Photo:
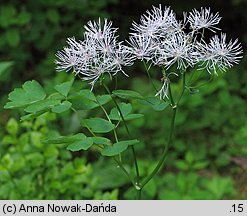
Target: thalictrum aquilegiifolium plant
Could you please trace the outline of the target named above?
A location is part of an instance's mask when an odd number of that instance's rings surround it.
[[[92,146],[96,147],[102,156],[112,157],[117,165],[130,180],[137,192],[137,198],[141,200],[142,190],[163,166],[170,148],[175,142],[174,135],[176,115],[180,101],[186,91],[193,93],[198,88],[194,84],[198,78],[197,74],[207,73],[211,78],[239,63],[243,52],[238,39],[227,41],[226,34],[221,32],[210,39],[205,38],[205,30],[214,33],[220,30],[217,26],[221,19],[218,13],[213,14],[209,8],[195,9],[188,13],[184,13],[183,20],[177,20],[176,15],[170,7],[162,8],[160,5],[142,15],[139,23],[133,22],[129,38],[125,41],[118,41],[117,28],[112,28],[112,22],[106,20],[90,21],[84,26],[85,30],[83,41],[78,41],[73,37],[67,39],[67,46],[56,54],[56,67],[57,71],[71,72],[90,84],[90,89],[83,89],[76,93],[71,90],[74,80],[68,81],[55,86],[55,92],[48,96],[41,85],[35,81],[28,81],[23,84],[22,88],[18,88],[9,94],[9,101],[4,107],[8,109],[23,108],[27,115],[21,117],[21,120],[31,120],[47,112],[61,113],[70,110],[76,113],[80,119],[82,126],[89,135],[82,133],[66,136],[50,137],[43,141],[44,144],[65,144],[70,151],[88,150]],[[156,110],[162,111],[167,108],[172,110],[172,114],[168,139],[164,141],[164,147],[156,166],[148,176],[141,178],[135,147],[141,139],[132,134],[128,126],[128,121],[144,117],[142,114],[132,113],[132,101],[139,102],[144,106],[149,105]],[[148,97],[132,90],[118,89],[111,91],[106,82],[106,77],[111,80],[118,75],[131,79],[131,74],[126,74],[123,68],[132,66],[137,61],[141,62],[153,88],[153,97]],[[101,109],[106,118],[94,117],[86,119],[80,115],[80,111],[95,109]],[[130,148],[133,159],[134,176],[126,166],[129,160],[122,158],[122,153]],[[154,69],[162,76],[159,89],[154,83],[150,68]],[[172,82],[176,77],[176,82],[181,82],[180,92],[175,94],[172,87]],[[125,128],[128,139],[119,137],[118,132],[120,125]],[[99,95],[95,90],[95,85],[104,89],[105,94]],[[112,101],[114,105],[110,111],[105,108],[105,104]],[[112,132],[112,137],[108,135]]]

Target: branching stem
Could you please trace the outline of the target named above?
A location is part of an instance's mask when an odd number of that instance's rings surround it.
[[[118,111],[123,122],[128,135],[131,140],[131,135],[128,128],[127,124],[125,120],[122,112],[117,102],[113,96],[112,95],[109,89],[105,84],[106,83],[102,82],[103,85],[108,94],[110,95]],[[140,177],[138,164],[136,154],[135,149],[133,145],[131,145],[131,148],[134,160],[136,173],[136,181],[135,188],[138,189],[140,181]]]
[[[173,97],[170,82],[169,85],[168,90],[170,102],[172,109],[172,117],[170,127],[170,132],[168,138],[168,142],[165,147],[162,154],[160,159],[158,163],[154,169],[149,176],[146,177],[141,184],[141,187],[140,192],[158,172],[162,167],[163,165],[170,148],[172,144],[173,136],[174,136],[175,122],[178,105],[184,93],[185,89],[185,72],[183,72],[182,86],[182,90],[180,95],[176,103],[175,104],[174,99]]]
[[[136,185],[132,178],[122,163],[121,160],[119,160],[114,157],[113,158],[114,160],[118,165],[124,173],[128,178],[135,188]],[[92,136],[96,137],[96,134],[85,124],[86,127],[91,134]],[[80,117],[78,111],[72,107],[71,110],[74,112]],[[107,113],[106,111],[107,116],[109,117]],[[102,148],[101,146],[98,147]],[[84,122],[83,119],[82,121]]]

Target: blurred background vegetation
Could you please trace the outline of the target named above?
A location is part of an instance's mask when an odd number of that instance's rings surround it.
[[[0,142],[0,199],[135,199],[134,194],[127,180],[110,159],[103,159],[96,151],[72,153],[59,146],[41,144],[41,140],[45,138],[49,133],[70,134],[80,131],[79,123],[74,115],[70,113],[66,113],[61,117],[49,113],[36,120],[20,122],[18,112],[3,109],[8,94],[13,88],[18,87],[26,80],[34,79],[42,83],[47,91],[51,90],[55,84],[68,80],[72,75],[54,72],[54,53],[65,45],[67,37],[75,36],[77,40],[82,37],[83,27],[87,21],[101,17],[106,17],[112,20],[115,27],[119,27],[119,33],[122,40],[126,39],[132,20],[138,21],[140,16],[153,5],[171,6],[180,18],[183,11],[189,11],[193,8],[211,7],[214,12],[218,11],[223,18],[220,25],[229,38],[239,38],[245,50],[247,43],[247,0],[241,0],[162,0],[139,1],[129,0],[34,0],[1,0],[0,7]],[[182,101],[177,120],[176,142],[167,159],[167,166],[147,186],[144,191],[144,199],[247,199],[247,75],[246,71],[247,59],[245,56],[240,64],[217,78],[207,86],[201,88],[199,93],[185,96]],[[137,120],[131,121],[129,126],[136,137],[141,136],[143,141],[137,148],[138,156],[140,160],[141,174],[146,175],[155,165],[169,128],[169,113],[151,112],[136,104],[135,111],[145,114],[144,120]],[[137,64],[126,72],[134,78],[121,80],[119,85],[125,88],[132,88],[137,91],[150,93],[151,89],[142,67]],[[152,71],[153,77],[160,79],[160,71]],[[86,85],[78,79],[76,84],[79,88]],[[122,136],[126,136],[123,129]],[[123,156],[128,157],[128,152]]]

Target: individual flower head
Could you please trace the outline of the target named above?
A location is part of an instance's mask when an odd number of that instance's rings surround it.
[[[134,55],[136,59],[139,59],[143,61],[144,59],[148,61],[152,58],[152,52],[154,51],[154,47],[152,43],[151,38],[140,35],[133,35],[135,36],[131,36],[128,42],[129,46],[130,44],[132,54]]]
[[[113,28],[112,26],[112,22],[110,20],[110,22],[106,19],[105,18],[103,24],[101,20],[99,17],[98,22],[94,21],[89,21],[84,27],[86,31],[84,34],[86,39],[87,37],[92,38],[96,40],[106,39],[107,38],[111,35],[115,35],[117,28]]]
[[[77,64],[78,60],[78,56],[74,51],[73,49],[66,47],[61,51],[58,51],[56,54],[57,60],[55,60],[56,66],[57,64],[56,69],[57,71],[61,71],[65,70],[67,73],[70,70]]]
[[[93,59],[86,64],[81,64],[83,65],[78,64],[78,67],[75,67],[75,70],[78,75],[84,80],[87,80],[91,82],[89,83],[92,87],[91,90],[92,90],[96,82],[100,77],[102,74],[107,73],[111,76],[113,75],[111,75],[113,72],[114,66],[111,59],[107,57],[102,59],[101,58],[100,56],[95,56],[93,61]]]
[[[193,55],[192,56],[193,50],[193,44],[189,37],[186,34],[182,33],[176,33],[178,34],[173,34],[168,37],[167,39],[162,42],[161,46],[157,49],[156,56],[154,63],[155,65],[164,66],[168,69],[174,64],[176,63],[177,65],[177,69],[181,70],[185,69],[189,66],[193,66],[195,62]]]
[[[88,46],[88,41],[78,42],[76,41],[74,37],[67,39],[67,44],[68,42],[69,47],[65,47],[62,51],[58,51],[56,55],[56,57],[59,59],[54,61],[57,65],[56,69],[59,71],[63,71],[64,70],[67,72],[72,69],[73,69],[76,74],[75,68],[78,67],[78,64],[81,65],[81,62],[87,62],[88,59],[92,58],[96,54],[94,49],[92,47]]]
[[[230,40],[228,44],[226,40],[226,34],[222,32],[220,37],[216,35],[210,40],[209,44],[206,44],[205,42],[198,45],[199,53],[198,59],[203,63],[201,64],[204,69],[205,67],[210,74],[213,71],[216,75],[217,73],[217,68],[221,71],[225,71],[230,68],[235,64],[238,64],[240,60],[243,56],[242,57],[243,51],[241,45],[238,41],[237,39],[234,41]]]
[[[157,38],[161,37],[179,29],[179,23],[176,19],[176,17],[174,13],[170,8],[171,7],[165,7],[164,10],[160,7],[162,6],[160,4],[159,7],[154,7],[153,5],[153,9],[151,11],[147,11],[146,14],[142,15],[140,21],[140,25],[135,22],[133,22],[132,26],[134,27],[130,28],[134,31],[131,35],[135,35],[135,34],[144,36],[145,37],[149,37],[153,39],[157,40]]]
[[[215,14],[211,13],[210,8],[201,8],[201,11],[199,11],[195,9],[190,12],[188,17],[188,21],[190,24],[190,26],[193,31],[197,31],[201,29],[208,29],[212,31],[213,32],[215,32],[215,30],[219,30],[220,29],[214,26],[217,25],[221,19],[221,18],[218,13]]]
[[[89,21],[84,27],[86,31],[85,30],[84,36],[85,40],[84,40],[88,47],[89,47],[96,50],[97,54],[100,54],[105,56],[110,55],[114,52],[118,42],[116,33],[117,29],[116,28],[112,28],[112,22],[110,22],[106,19],[105,18],[103,24],[101,20],[100,17],[98,22],[93,21]]]
[[[58,59],[55,62],[59,71],[64,70],[68,71],[73,68],[74,73],[79,76],[84,80],[88,80],[93,88],[95,83],[99,79],[102,74],[107,73],[111,76],[117,74],[117,72],[121,72],[125,74],[121,66],[129,66],[133,64],[133,57],[127,49],[121,43],[117,41],[116,28],[112,28],[112,23],[105,19],[103,23],[100,18],[98,22],[94,22],[90,21],[85,27],[84,40],[79,42],[78,42],[73,38],[68,39],[67,42],[69,46],[58,52],[56,55]]]

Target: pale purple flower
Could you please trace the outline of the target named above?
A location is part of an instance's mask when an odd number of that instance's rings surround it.
[[[161,37],[165,37],[170,34],[180,31],[183,27],[180,22],[176,20],[176,16],[174,12],[169,8],[171,7],[165,7],[163,10],[160,4],[159,7],[153,7],[151,11],[147,11],[146,14],[142,15],[140,20],[140,24],[133,22],[131,30],[133,31],[130,35],[140,35],[144,37],[149,37],[156,41],[160,39]]]
[[[97,40],[105,39],[112,35],[115,35],[117,30],[117,28],[113,28],[112,26],[112,22],[110,20],[110,22],[106,19],[105,18],[103,24],[102,21],[99,17],[98,22],[94,21],[89,21],[84,27],[86,31],[84,34],[85,38],[89,37],[90,38]]]
[[[213,32],[215,32],[215,30],[221,30],[218,28],[214,26],[217,25],[221,19],[221,18],[218,13],[215,14],[211,13],[211,12],[210,8],[201,8],[201,11],[199,11],[195,9],[190,12],[188,17],[188,21],[190,24],[192,30],[197,31],[201,29],[208,29],[212,31]]]
[[[210,40],[209,44],[203,43],[197,45],[198,47],[199,52],[198,59],[201,63],[201,67],[202,65],[204,69],[205,67],[210,74],[212,70],[216,75],[217,73],[217,68],[221,71],[225,71],[233,66],[233,64],[238,64],[240,60],[243,56],[242,57],[243,51],[241,45],[236,38],[235,42],[231,40],[227,44],[226,38],[226,34],[222,33],[221,33],[220,37],[216,35]]]
[[[65,47],[62,51],[58,51],[56,54],[57,60],[55,60],[56,65],[57,63],[56,70],[59,71],[64,71],[62,70],[68,71],[72,69],[78,62],[78,55],[71,49],[67,47]]]
[[[132,49],[131,51],[136,58],[141,60],[143,61],[144,59],[148,61],[152,58],[152,53],[154,49],[153,45],[152,44],[151,38],[145,37],[141,35],[134,35],[136,36],[131,36],[128,42],[130,46]]]

